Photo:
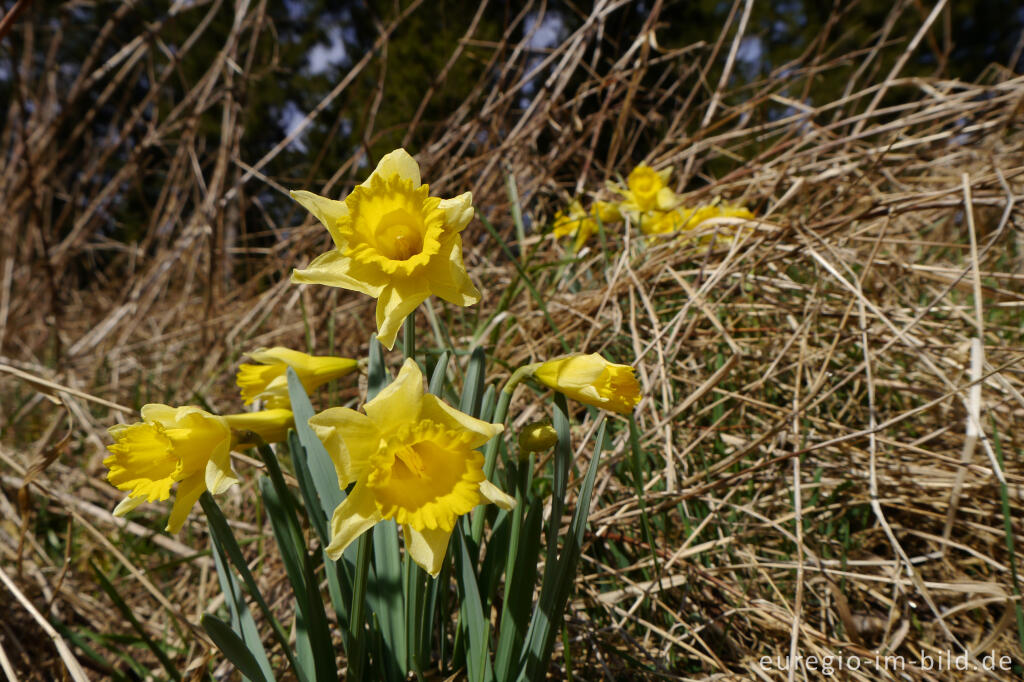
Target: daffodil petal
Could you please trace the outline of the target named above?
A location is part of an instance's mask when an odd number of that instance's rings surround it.
[[[367,415],[379,426],[407,423],[419,421],[421,404],[429,396],[424,396],[422,373],[414,360],[410,358],[405,360],[396,379],[378,393],[374,399],[366,403],[363,408]]]
[[[489,481],[485,480],[480,482],[479,487],[479,492],[482,498],[488,502],[494,504],[503,509],[508,510],[515,508],[516,504],[516,500],[499,489]]]
[[[223,446],[219,446],[211,455],[206,467],[204,475],[206,488],[213,494],[220,494],[238,482],[237,476],[230,466],[230,449],[226,441]]]
[[[657,209],[664,211],[672,210],[678,205],[679,201],[677,196],[669,187],[664,187],[659,190],[656,196]]]
[[[383,274],[364,264],[358,264],[336,250],[331,250],[315,258],[305,270],[292,270],[291,279],[292,283],[317,284],[337,287],[359,292],[374,297],[380,296],[388,282],[388,278]]]
[[[366,468],[368,454],[377,451],[381,437],[378,428],[369,417],[352,409],[339,407],[328,409],[311,417],[309,423],[318,437],[324,445],[335,467],[341,489],[345,489],[348,485],[361,477]]]
[[[421,418],[434,421],[451,429],[459,431],[465,430],[474,434],[475,438],[469,442],[468,447],[473,448],[479,447],[504,430],[503,424],[494,424],[477,419],[454,408],[435,396],[428,394],[422,396]]]
[[[179,412],[177,408],[162,404],[146,404],[141,408],[140,413],[143,421],[149,423],[172,424],[177,421]]]
[[[146,496],[142,496],[134,497],[130,496],[123,499],[115,508],[112,513],[114,517],[122,517],[130,512],[146,501]]]
[[[589,354],[570,357],[560,361],[551,361],[540,366],[535,373],[536,378],[548,386],[557,390],[579,390],[591,387],[600,376],[607,363],[598,354]]]
[[[466,192],[453,198],[445,199],[441,199],[439,206],[445,213],[445,220],[448,227],[455,232],[459,232],[463,230],[472,219],[475,213],[472,203],[472,192]]]
[[[442,245],[442,250],[437,259],[428,264],[426,275],[430,283],[430,289],[433,294],[451,303],[465,307],[476,304],[481,298],[480,292],[473,284],[467,273],[463,262],[461,238],[456,236],[450,241]]]
[[[292,366],[298,368],[304,368],[308,363],[311,356],[302,352],[279,346],[269,348],[261,348],[245,353],[250,358],[256,362],[267,365],[280,363]]]
[[[419,278],[397,279],[382,290],[379,296],[376,309],[376,318],[378,329],[378,341],[389,350],[393,349],[397,334],[406,317],[416,309],[431,293],[428,285]]]
[[[349,495],[334,511],[331,522],[331,542],[326,549],[328,556],[333,560],[337,560],[351,542],[382,519],[372,495],[364,484],[357,484]]]
[[[187,518],[192,508],[201,495],[206,490],[205,481],[205,476],[202,472],[180,481],[177,486],[175,499],[166,528],[169,533],[174,534],[178,532]]]
[[[403,525],[403,531],[406,549],[413,560],[433,577],[437,577],[442,567],[451,535],[451,531],[440,529],[435,530],[427,529],[419,531],[407,525]]]
[[[421,182],[420,170],[418,164],[405,149],[400,148],[383,156],[368,180],[361,184],[368,186],[372,177],[379,175],[385,179],[397,175],[403,179],[411,181],[414,187],[419,186]]]
[[[328,230],[336,246],[342,246],[342,241],[337,230],[338,222],[348,217],[349,211],[344,201],[333,200],[304,190],[290,191],[290,196],[319,220]]]

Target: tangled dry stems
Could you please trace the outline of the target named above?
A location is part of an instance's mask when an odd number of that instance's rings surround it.
[[[734,93],[728,76],[741,33],[736,15],[715,43],[663,50],[656,42],[657,12],[636,39],[612,54],[600,35],[615,3],[604,3],[562,45],[537,58],[522,30],[532,6],[513,19],[502,42],[490,45],[492,70],[418,154],[437,195],[472,188],[478,208],[504,236],[542,299],[530,296],[516,267],[477,223],[467,233],[467,261],[492,311],[506,289],[515,291],[504,314],[481,333],[475,314],[433,306],[461,345],[478,332],[502,367],[549,357],[568,346],[636,362],[646,398],[635,413],[645,452],[643,508],[632,485],[627,428],[617,429],[601,472],[574,601],[568,614],[571,666],[584,678],[641,676],[637,662],[671,675],[784,679],[787,673],[756,668],[761,655],[918,654],[966,647],[1022,658],[1015,616],[1020,600],[1007,539],[1021,545],[1021,333],[1024,172],[1024,78],[994,69],[979,83],[905,77],[864,57],[811,52],[802,61]],[[0,185],[5,253],[0,269],[3,416],[0,552],[6,598],[22,595],[39,613],[16,605],[0,625],[0,653],[21,679],[51,679],[76,662],[106,674],[78,650],[57,651],[68,632],[129,633],[131,629],[98,590],[89,562],[124,576],[117,586],[151,637],[173,643],[180,668],[199,675],[217,654],[195,622],[219,603],[201,517],[176,539],[157,533],[159,509],[124,522],[109,516],[118,494],[103,481],[104,429],[143,402],[200,403],[228,412],[237,404],[231,373],[241,352],[260,345],[313,345],[355,356],[364,353],[372,304],[353,294],[287,284],[286,273],[325,246],[322,230],[309,222],[255,227],[238,222],[261,188],[296,182],[261,173],[290,139],[255,160],[241,145],[243,117],[230,85],[250,78],[245,43],[266,21],[258,6],[240,17],[205,76],[164,120],[144,120],[146,100],[118,104],[111,124],[116,140],[92,140],[84,123],[67,133],[66,111],[87,90],[107,100],[138,76],[155,44],[139,38],[105,62],[88,61],[68,91],[31,68],[8,112]],[[639,159],[676,168],[675,181],[693,202],[720,197],[747,204],[760,216],[749,237],[704,253],[670,238],[647,245],[630,232],[612,228],[576,260],[538,229],[569,196],[595,192]],[[174,152],[158,161],[165,188],[139,243],[117,243],[103,236],[103,208],[155,163],[144,150],[172,141]],[[247,484],[225,500],[275,606],[288,610],[285,576],[249,490],[253,461],[239,457]],[[790,93],[824,69],[857,60],[864,65],[838,100],[815,107]],[[224,113],[220,148],[196,147],[198,113],[212,107]],[[512,177],[532,231],[516,235],[506,187]],[[359,154],[322,186],[310,188],[342,194],[358,170]],[[513,407],[514,426],[536,417],[541,408],[527,390]],[[658,65],[676,61],[682,76],[649,82]],[[581,411],[580,444],[593,432],[594,420]],[[539,85],[526,107],[517,95],[529,81]],[[341,388],[337,400],[356,405],[359,391]],[[720,177],[708,167],[722,158],[734,162]],[[353,67],[351,79],[375,62],[372,53]],[[653,547],[642,530],[644,513],[653,520]],[[785,113],[772,121],[758,114],[772,105]],[[153,98],[171,72],[154,73]],[[451,61],[473,42],[472,26]],[[849,678],[876,679],[867,667]],[[416,9],[414,2],[380,40]],[[68,630],[48,631],[43,616]],[[321,104],[344,93],[345,80]]]

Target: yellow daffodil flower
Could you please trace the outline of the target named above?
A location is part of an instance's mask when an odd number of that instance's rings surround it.
[[[602,223],[606,225],[622,221],[623,217],[621,212],[617,203],[602,201],[595,201],[591,209],[591,213],[597,215],[600,219]]]
[[[642,215],[639,222],[640,230],[649,236],[679,232],[683,238],[687,238],[705,222],[716,218],[738,218],[750,221],[754,216],[750,211],[741,206],[711,204],[692,208],[681,207],[667,212],[652,211]],[[734,238],[740,228],[737,224],[723,223],[697,237],[699,250],[707,248],[715,238],[722,242],[729,242]]]
[[[330,356],[315,356],[278,346],[267,349],[259,349],[246,354],[258,364],[241,364],[237,374],[237,383],[241,390],[241,395],[247,406],[258,399],[264,400],[269,408],[290,407],[286,371],[288,366],[293,367],[307,393],[332,380],[345,376],[357,368],[358,362],[352,359]]]
[[[676,194],[666,185],[671,174],[671,168],[656,171],[643,163],[633,169],[627,178],[627,189],[616,188],[624,198],[619,207],[623,214],[629,216],[632,221],[637,222],[638,215],[650,211],[667,211],[675,208],[679,200]]]
[[[672,233],[686,229],[693,214],[693,209],[680,208],[670,211],[651,211],[640,215],[637,223],[641,231],[647,235],[656,235]]]
[[[403,148],[385,155],[371,175],[341,202],[304,191],[292,191],[291,196],[313,214],[329,231],[336,247],[313,260],[306,269],[292,271],[292,282],[322,284],[362,292],[377,299],[376,318],[379,341],[389,349],[393,347],[400,324],[419,304],[432,294],[457,305],[468,306],[479,302],[480,294],[468,277],[463,261],[461,232],[474,215],[471,193],[467,192],[451,199],[430,197],[428,185],[421,184],[419,165]]]
[[[556,214],[553,226],[553,235],[559,238],[571,235],[575,235],[574,251],[579,251],[590,236],[599,230],[596,221],[584,211],[579,201],[572,201],[565,212],[560,211]]]
[[[596,201],[591,207],[589,213],[583,209],[581,203],[577,200],[570,203],[566,211],[560,211],[556,214],[553,226],[553,235],[558,238],[571,235],[575,235],[574,251],[578,252],[592,235],[598,231],[598,224],[594,217],[598,217],[603,225],[608,225],[622,220],[622,216],[616,204],[603,201]]]
[[[114,516],[122,516],[145,501],[166,500],[170,495],[171,486],[177,482],[176,498],[166,528],[171,534],[179,531],[192,507],[204,491],[208,490],[215,494],[221,493],[239,480],[230,467],[231,429],[226,420],[193,406],[175,407],[159,404],[147,404],[140,410],[143,421],[129,425],[121,424],[110,427],[109,431],[115,442],[107,447],[111,454],[103,462],[109,468],[108,481],[122,491],[130,491],[128,496],[115,509]]]
[[[535,378],[545,385],[579,402],[623,414],[629,414],[640,401],[640,388],[631,366],[611,363],[598,354],[572,356],[537,364],[532,373]]]
[[[282,409],[219,417],[194,406],[172,407],[160,404],[147,404],[141,410],[142,422],[114,425],[108,430],[115,442],[107,447],[111,454],[102,462],[109,468],[108,481],[117,488],[130,493],[114,510],[114,516],[123,516],[145,501],[160,501],[168,499],[171,487],[177,482],[176,496],[166,528],[171,534],[179,531],[192,507],[205,490],[217,495],[239,481],[230,466],[230,451],[233,446],[236,431],[257,433],[268,442],[283,440],[287,428],[293,424],[292,412]]]
[[[310,423],[333,460],[341,489],[355,483],[347,498],[335,509],[331,523],[332,540],[326,551],[336,561],[350,543],[378,522],[390,518],[402,526],[406,547],[412,559],[434,577],[439,573],[456,519],[480,503],[494,503],[509,510],[516,502],[484,478],[483,467],[484,457],[476,449],[503,431],[503,426],[478,420],[457,410],[423,390],[423,377],[415,361],[407,359],[395,381],[364,405],[365,414],[346,408],[331,408],[311,418]]]

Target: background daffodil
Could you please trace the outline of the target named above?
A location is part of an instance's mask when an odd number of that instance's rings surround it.
[[[220,493],[238,481],[230,466],[231,428],[226,420],[193,406],[173,407],[160,404],[146,404],[141,411],[143,422],[115,425],[108,430],[115,442],[107,447],[111,454],[103,462],[109,468],[108,481],[120,490],[129,491],[129,495],[115,509],[114,516],[123,516],[143,502],[168,499],[172,485],[177,484],[176,496],[166,529],[175,534],[182,526],[190,510],[203,492]]]
[[[543,384],[579,402],[623,414],[629,414],[640,400],[640,388],[631,366],[611,363],[598,354],[571,356],[538,364],[533,371],[534,377]]]
[[[317,283],[362,292],[377,299],[376,318],[380,343],[391,350],[402,321],[424,300],[432,294],[457,305],[468,306],[479,302],[480,294],[468,277],[463,262],[461,232],[473,216],[472,197],[469,191],[451,199],[430,197],[428,185],[422,184],[418,164],[403,148],[385,155],[368,179],[353,190],[344,201],[337,201],[305,191],[292,191],[291,196],[313,214],[330,232],[336,248],[319,256],[304,270],[293,270],[292,282]]]
[[[558,238],[575,234],[574,251],[579,251],[592,234],[598,231],[598,224],[595,216],[600,219],[603,226],[622,220],[622,216],[616,204],[603,201],[596,201],[591,206],[589,212],[585,211],[578,200],[574,200],[569,205],[566,210],[557,212],[553,224],[553,235]]]
[[[270,408],[283,408],[289,406],[286,372],[288,365],[294,368],[307,393],[332,380],[345,376],[357,368],[358,362],[353,359],[331,356],[317,356],[278,346],[268,349],[258,349],[247,354],[256,364],[240,364],[236,379],[246,406],[262,398]]]
[[[560,211],[556,214],[553,225],[553,234],[557,238],[571,235],[575,235],[574,251],[579,251],[590,236],[597,231],[598,227],[593,217],[584,211],[579,201],[572,201],[565,211]]]
[[[627,186],[626,190],[618,189],[624,198],[619,207],[622,213],[630,216],[631,220],[636,221],[636,215],[650,211],[668,211],[675,207],[679,201],[677,195],[666,185],[673,169],[669,168],[658,171],[644,164],[640,164],[633,169],[627,178]]]
[[[332,539],[326,553],[336,560],[350,543],[382,519],[393,519],[403,527],[406,548],[412,559],[434,577],[439,572],[456,519],[481,503],[494,503],[509,510],[516,502],[484,478],[483,467],[484,457],[477,449],[502,431],[504,426],[478,420],[453,408],[435,396],[423,392],[423,376],[414,360],[407,359],[395,381],[364,405],[365,414],[346,408],[331,408],[311,418],[309,422],[333,459],[341,488],[356,483],[347,497],[335,510],[331,522]]]

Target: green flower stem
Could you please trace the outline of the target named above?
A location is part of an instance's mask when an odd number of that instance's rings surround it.
[[[506,556],[505,579],[505,587],[502,603],[502,614],[501,627],[506,628],[506,622],[511,623],[509,604],[509,600],[512,595],[511,589],[517,557],[523,518],[525,514],[524,506],[533,462],[532,456],[520,462],[516,469],[516,488],[515,493],[516,507],[512,512],[512,526],[510,536],[510,550]]]
[[[403,325],[403,351],[404,359],[414,358],[415,354],[415,309],[405,319]]]
[[[508,410],[516,386],[526,378],[532,376],[534,372],[542,363],[534,363],[519,368],[510,376],[502,390],[495,409],[492,423],[505,424]],[[486,446],[485,453],[484,474],[487,479],[491,480],[496,464],[497,454],[503,437],[499,434],[490,440]],[[479,545],[483,530],[484,516],[481,510],[477,509],[473,513],[471,537],[475,545]]]
[[[301,669],[295,659],[289,642],[289,638],[262,595],[243,555],[235,537],[222,512],[211,494],[207,490],[199,498],[200,504],[211,526],[211,534],[216,534],[218,541],[222,544],[226,554],[237,570],[252,598],[256,601],[270,625],[278,642],[292,669],[297,672]]]
[[[365,629],[364,625],[367,581],[372,550],[372,533],[364,532],[357,541],[357,550],[356,569],[353,584],[351,617],[349,623],[349,637],[350,647],[347,653],[348,663],[348,679],[358,680],[363,679],[363,667],[365,659]]]

